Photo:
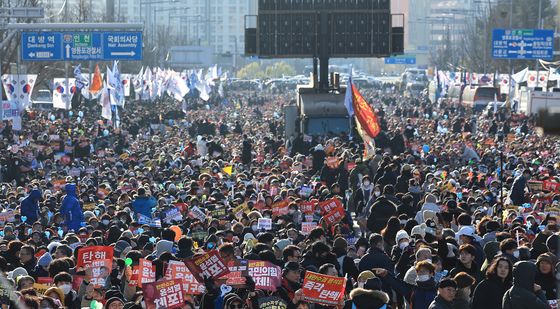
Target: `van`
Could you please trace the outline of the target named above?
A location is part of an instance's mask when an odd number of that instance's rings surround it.
[[[32,101],[32,108],[36,110],[49,110],[53,109],[53,104],[52,95],[50,91],[45,89],[41,89],[43,90],[38,90],[37,95]]]
[[[494,101],[496,97],[498,97],[499,93],[497,88],[486,86],[466,86],[463,91],[461,103],[463,105],[474,109],[474,111],[480,111],[487,107],[488,103]]]

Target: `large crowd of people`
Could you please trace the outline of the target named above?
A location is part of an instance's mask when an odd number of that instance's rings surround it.
[[[423,97],[413,98],[379,89],[361,93],[376,110],[382,129],[375,139],[377,153],[365,159],[359,134],[284,137],[282,107],[293,101],[294,93],[271,94],[248,91],[226,92],[227,100],[189,103],[185,112],[172,99],[158,102],[129,101],[120,113],[120,126],[100,119],[100,107],[94,102],[84,102],[71,111],[26,111],[22,131],[14,131],[9,120],[0,126],[0,272],[0,303],[3,308],[252,308],[387,308],[438,309],[551,308],[558,297],[560,188],[560,138],[536,134],[532,119],[501,109],[476,113],[443,99],[433,103]],[[162,288],[154,298],[152,287],[164,282],[188,282],[191,290]],[[109,256],[108,263],[87,262],[88,254]],[[266,265],[268,276],[256,272],[251,265]],[[219,276],[221,264],[230,274]],[[340,292],[336,292],[336,282],[343,282]],[[253,275],[239,269],[245,264]]]

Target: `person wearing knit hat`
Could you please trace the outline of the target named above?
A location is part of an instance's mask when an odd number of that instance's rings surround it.
[[[243,299],[236,294],[232,293],[231,293],[225,296],[224,299],[224,309],[239,309],[243,308],[243,303],[244,305]]]
[[[386,308],[386,306],[389,302],[389,296],[385,292],[376,290],[372,290],[360,288],[354,288],[350,293],[350,297],[352,306],[350,307],[355,307],[357,309],[375,309]]]
[[[120,309],[124,307],[124,303],[123,300],[117,297],[111,297],[113,298],[109,298],[105,304],[104,309]]]
[[[470,301],[471,289],[475,282],[475,278],[464,272],[460,272],[452,278],[457,284],[457,290],[453,305],[453,309],[470,309]]]
[[[430,305],[428,309],[449,309],[453,308],[455,296],[456,296],[457,286],[456,282],[450,278],[443,278],[438,284],[437,295]]]
[[[53,260],[52,255],[48,252],[46,252],[38,259],[37,264],[33,271],[34,275],[38,277],[47,277],[49,276],[48,272],[48,268],[50,264]]]
[[[499,250],[500,243],[499,243],[495,241],[490,241],[484,245],[485,260],[481,268],[482,273],[486,273],[486,271],[492,262],[495,256],[498,254]]]

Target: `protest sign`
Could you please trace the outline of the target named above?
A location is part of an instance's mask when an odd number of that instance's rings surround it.
[[[238,218],[240,218],[244,212],[246,214],[250,212],[250,210],[247,203],[244,203],[234,208],[233,211],[234,215]]]
[[[259,218],[258,221],[257,228],[259,231],[264,230],[271,230],[272,228],[272,219],[268,218]]]
[[[337,207],[339,208],[336,208],[330,212],[323,216],[323,218],[328,225],[332,225],[337,223],[344,218],[345,214],[344,209],[341,207]]]
[[[214,218],[218,219],[223,218],[226,216],[226,209],[222,208],[217,208],[209,212],[213,219]]]
[[[309,271],[307,271],[305,275],[303,286],[303,291],[304,299],[310,302],[329,306],[338,305],[343,296],[346,283],[346,278],[342,277],[335,277]]]
[[[104,286],[106,278],[108,277],[112,269],[113,255],[113,248],[109,246],[92,246],[90,247],[83,247],[78,250],[77,268],[91,268],[92,274],[91,283],[94,286]]]
[[[179,222],[183,220],[183,217],[180,211],[176,208],[172,208],[164,212],[165,216],[164,218],[164,222],[170,224],[174,221]]]
[[[337,208],[342,208],[343,210],[343,206],[341,202],[338,198],[331,198],[331,199],[321,202],[318,203],[318,205],[322,210],[323,214],[326,214]]]
[[[246,283],[246,277],[248,274],[248,260],[242,259],[237,259],[228,262],[228,267],[229,273],[219,278],[218,280],[229,286],[236,288],[244,287]]]
[[[289,209],[288,208],[289,202],[287,201],[279,201],[281,202],[274,203],[272,206],[272,215],[275,217],[286,215],[289,213]]]
[[[183,306],[185,293],[179,280],[164,280],[143,285],[142,288],[144,300],[147,309],[152,309],[169,308],[167,309],[179,308]]]
[[[204,293],[205,289],[204,284],[199,283],[184,262],[171,260],[170,259],[165,276],[165,280],[178,280],[182,283],[184,291],[190,295],[199,295]]]
[[[556,192],[560,192],[560,183],[551,181],[543,181],[543,184],[542,189],[547,191]]]
[[[12,210],[8,210],[10,211],[0,212],[0,224],[5,224],[8,222],[14,222],[15,220],[15,214]]]
[[[199,282],[204,282],[203,276],[213,278],[218,278],[222,276],[227,274],[229,271],[225,263],[221,258],[217,250],[212,250],[196,257],[195,258],[186,260],[185,263],[188,268]]]
[[[145,224],[151,226],[149,227],[154,227],[161,228],[161,220],[158,218],[150,218],[141,214],[137,214],[137,221],[140,225],[144,225]]]
[[[304,201],[299,203],[299,208],[302,213],[307,214],[313,214],[316,202],[314,201]]]
[[[317,223],[315,222],[302,222],[301,233],[304,235],[309,235],[309,234],[313,229],[317,227]]]
[[[189,211],[189,217],[194,218],[192,219],[197,219],[200,221],[204,222],[206,218],[204,211],[202,211],[199,207],[195,206],[193,206]]]
[[[270,296],[272,297],[267,297],[259,298],[258,301],[259,309],[286,309],[288,308],[287,304],[283,299],[278,296]]]
[[[146,259],[139,259],[139,265],[134,267],[138,267],[137,287],[142,287],[143,284],[148,283],[155,282],[155,267],[152,263],[152,262]]]
[[[271,291],[276,291],[276,288],[281,285],[281,268],[268,261],[253,260],[249,260],[248,265],[248,274],[254,280],[256,289],[259,289]]]
[[[300,188],[299,195],[302,197],[306,198],[310,196],[313,192],[313,188],[306,186],[302,185]]]

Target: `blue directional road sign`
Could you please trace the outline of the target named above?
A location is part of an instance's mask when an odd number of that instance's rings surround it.
[[[21,56],[24,61],[58,60],[62,60],[62,33],[50,32],[43,32],[39,33],[33,32],[22,32],[21,39],[22,52]]]
[[[494,29],[492,37],[492,54],[494,58],[505,59],[552,59],[554,50],[554,31],[546,29]]]
[[[100,61],[107,60],[142,60],[142,32],[22,32],[22,52],[21,56],[23,61],[49,61],[96,60]]]
[[[411,65],[416,64],[416,56],[414,55],[404,55],[402,56],[386,57],[384,61],[385,64],[400,64]]]

